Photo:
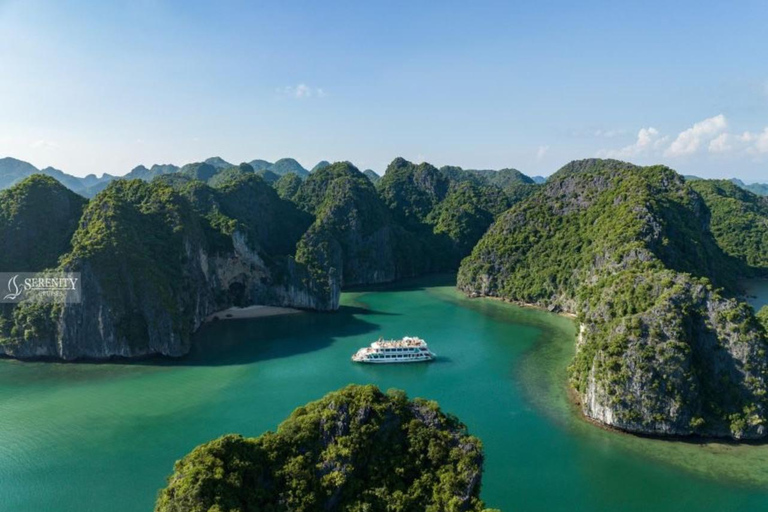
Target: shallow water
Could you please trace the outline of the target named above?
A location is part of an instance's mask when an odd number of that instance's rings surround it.
[[[0,363],[0,509],[18,511],[151,510],[157,492],[172,469],[173,462],[200,443],[231,431],[253,436],[274,427],[296,407],[351,382],[403,388],[410,394],[437,400],[445,410],[459,416],[484,443],[487,457],[482,495],[488,505],[506,510],[742,510],[768,507],[768,449],[762,446],[694,445],[688,443],[655,441],[604,431],[581,420],[568,403],[564,383],[565,367],[572,354],[575,327],[569,319],[492,300],[467,300],[442,279],[431,278],[396,286],[344,294],[342,311],[332,314],[303,314],[263,319],[220,322],[208,325],[198,335],[199,348],[189,358],[177,363],[103,364]],[[424,337],[439,357],[434,363],[409,365],[359,365],[349,362],[351,353],[380,336],[393,337],[409,334]]]

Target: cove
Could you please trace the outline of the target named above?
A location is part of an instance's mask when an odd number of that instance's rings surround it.
[[[486,299],[466,299],[453,288],[451,278],[433,277],[395,285],[343,293],[341,311],[331,314],[308,313],[268,318],[210,323],[197,334],[195,351],[185,360],[103,364],[24,363],[0,360],[0,509],[18,511],[151,511],[157,492],[177,460],[198,444],[232,431],[252,436],[273,428],[296,407],[352,382],[405,389],[409,395],[437,400],[445,411],[458,415],[485,444],[486,461],[482,495],[488,506],[507,510],[572,510],[597,511],[736,510],[766,508],[768,499],[768,447],[657,441],[602,430],[582,420],[567,399],[564,370],[573,352],[575,325],[567,318]],[[360,365],[349,362],[352,352],[381,336],[396,337],[411,334],[425,338],[439,359],[433,363],[410,365]]]

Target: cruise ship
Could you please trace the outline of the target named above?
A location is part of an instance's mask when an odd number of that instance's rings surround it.
[[[429,350],[426,342],[420,338],[407,336],[399,340],[384,340],[381,338],[377,341],[372,343],[370,347],[361,348],[350,358],[355,362],[381,364],[392,363],[407,363],[429,361],[433,360],[437,356]]]

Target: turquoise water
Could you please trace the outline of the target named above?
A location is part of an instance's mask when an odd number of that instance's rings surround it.
[[[768,279],[758,279],[756,280],[751,280],[744,283],[747,294],[748,302],[752,305],[755,310],[759,310],[764,306],[768,305]]]
[[[488,505],[506,510],[632,511],[659,510],[748,510],[768,507],[768,451],[765,446],[698,445],[647,440],[601,430],[581,420],[567,402],[563,370],[573,350],[575,327],[569,319],[488,300],[466,300],[445,283],[431,279],[396,287],[344,294],[342,311],[334,314],[306,314],[209,324],[198,335],[199,346],[189,359],[175,363],[104,364],[0,363],[0,511],[149,511],[175,461],[201,442],[232,431],[252,436],[276,427],[295,407],[351,382],[403,388],[411,395],[438,400],[444,410],[458,415],[484,443],[487,457],[482,495]],[[355,365],[348,360],[352,352],[381,335],[395,337],[409,334],[423,336],[440,358],[435,363],[411,365]]]

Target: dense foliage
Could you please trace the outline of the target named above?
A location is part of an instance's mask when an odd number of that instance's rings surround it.
[[[306,512],[333,510],[355,512],[453,512],[482,510],[483,504],[479,497],[483,458],[481,441],[467,434],[466,428],[456,417],[442,413],[436,403],[420,399],[409,400],[404,392],[396,390],[383,393],[374,386],[351,385],[297,409],[276,430],[254,438],[228,435],[200,446],[177,463],[165,489],[161,492],[156,504],[156,512],[235,512],[288,510]]]
[[[391,281],[396,278],[396,264],[394,248],[398,241],[395,235],[398,229],[393,223],[389,212],[380,200],[372,183],[357,169],[348,162],[339,162],[315,171],[302,183],[293,197],[294,202],[302,209],[314,215],[316,220],[300,241],[297,253],[297,259],[320,271],[324,268],[333,267],[340,273],[343,284],[349,285]]]
[[[537,187],[533,179],[514,169],[507,168],[498,170],[466,170],[456,166],[445,166],[439,169],[446,177],[455,182],[468,182],[480,186],[490,186],[499,188],[506,194],[510,202],[513,204],[527,197],[535,191]]]
[[[55,267],[60,256],[69,250],[71,236],[75,232],[84,207],[87,201],[69,190],[52,178],[38,174],[33,174],[13,187],[0,192],[0,271],[32,272]]]
[[[736,185],[741,188],[749,191],[757,195],[764,196],[768,196],[768,184],[764,183],[757,183],[747,184],[740,180],[735,178],[729,180]]]
[[[433,226],[433,232],[438,235],[446,234],[451,241],[459,259],[469,254],[473,247],[492,223],[495,218],[509,208],[510,202],[501,189],[491,186],[463,182],[452,186],[444,198],[429,214],[426,219],[427,223]],[[457,260],[454,265],[458,264]]]
[[[232,306],[245,306],[257,303],[335,309],[338,296],[319,293],[327,288],[331,269],[326,268],[319,282],[293,258],[298,240],[311,223],[313,217],[278,197],[275,191],[245,165],[214,188],[181,173],[166,174],[149,183],[139,180],[115,180],[86,206],[81,218],[78,210],[71,227],[60,225],[61,230],[47,238],[39,247],[45,251],[45,243],[62,243],[49,252],[54,265],[60,256],[60,268],[82,273],[83,301],[77,304],[38,307],[25,304],[15,307],[2,326],[4,350],[16,354],[56,352],[61,357],[78,357],[79,350],[91,356],[109,355],[111,349],[122,355],[155,353],[182,355],[189,347],[190,336],[207,314]],[[30,196],[29,187],[43,180],[61,196],[76,198],[81,206],[85,201],[51,180],[37,176],[3,194],[12,197]],[[36,196],[35,208],[48,205],[68,211],[56,195],[47,194],[48,203]],[[47,219],[35,218],[37,233],[46,233],[45,226],[57,227]],[[53,343],[54,337],[63,335],[72,336],[64,343]],[[53,215],[43,208],[41,212],[63,221],[68,217]],[[13,207],[14,200],[3,203]]]
[[[768,330],[768,306],[763,306],[758,312],[756,316],[767,332]]]
[[[298,175],[291,173],[279,178],[273,185],[278,194],[281,198],[290,200],[294,198],[301,186],[302,180]]]
[[[398,223],[421,240],[426,241],[425,253],[432,269],[445,270],[455,269],[462,258],[466,256],[497,215],[510,206],[511,202],[498,187],[486,184],[484,179],[474,173],[456,168],[445,168],[439,170],[427,163],[414,164],[399,157],[393,161],[377,185],[377,190]]]
[[[768,198],[758,196],[740,188],[731,182],[723,180],[697,180],[690,183],[691,187],[701,195],[709,211],[709,228],[716,239],[719,246],[728,254],[742,261],[759,273],[768,271]]]
[[[192,163],[183,166],[178,172],[179,175],[200,181],[207,182],[217,174],[220,170],[212,165],[202,162]]]
[[[640,167],[617,161],[588,160],[571,163],[551,177],[541,189],[502,215],[461,265],[458,285],[469,293],[491,295],[577,313],[585,329],[571,373],[573,384],[582,395],[586,414],[630,430],[663,433],[697,433],[754,437],[764,435],[766,372],[765,355],[766,335],[747,306],[726,296],[737,290],[737,280],[762,263],[756,249],[768,230],[754,195],[716,194],[707,182],[688,182],[666,167]],[[733,391],[717,395],[709,392],[706,383],[726,378]],[[713,343],[731,353],[730,360],[712,359]],[[718,293],[712,285],[726,287]]]
[[[246,163],[243,163],[238,166],[234,166],[219,170],[217,173],[207,180],[207,182],[210,186],[215,187],[222,185],[225,183],[247,175],[255,173],[253,167]]]

